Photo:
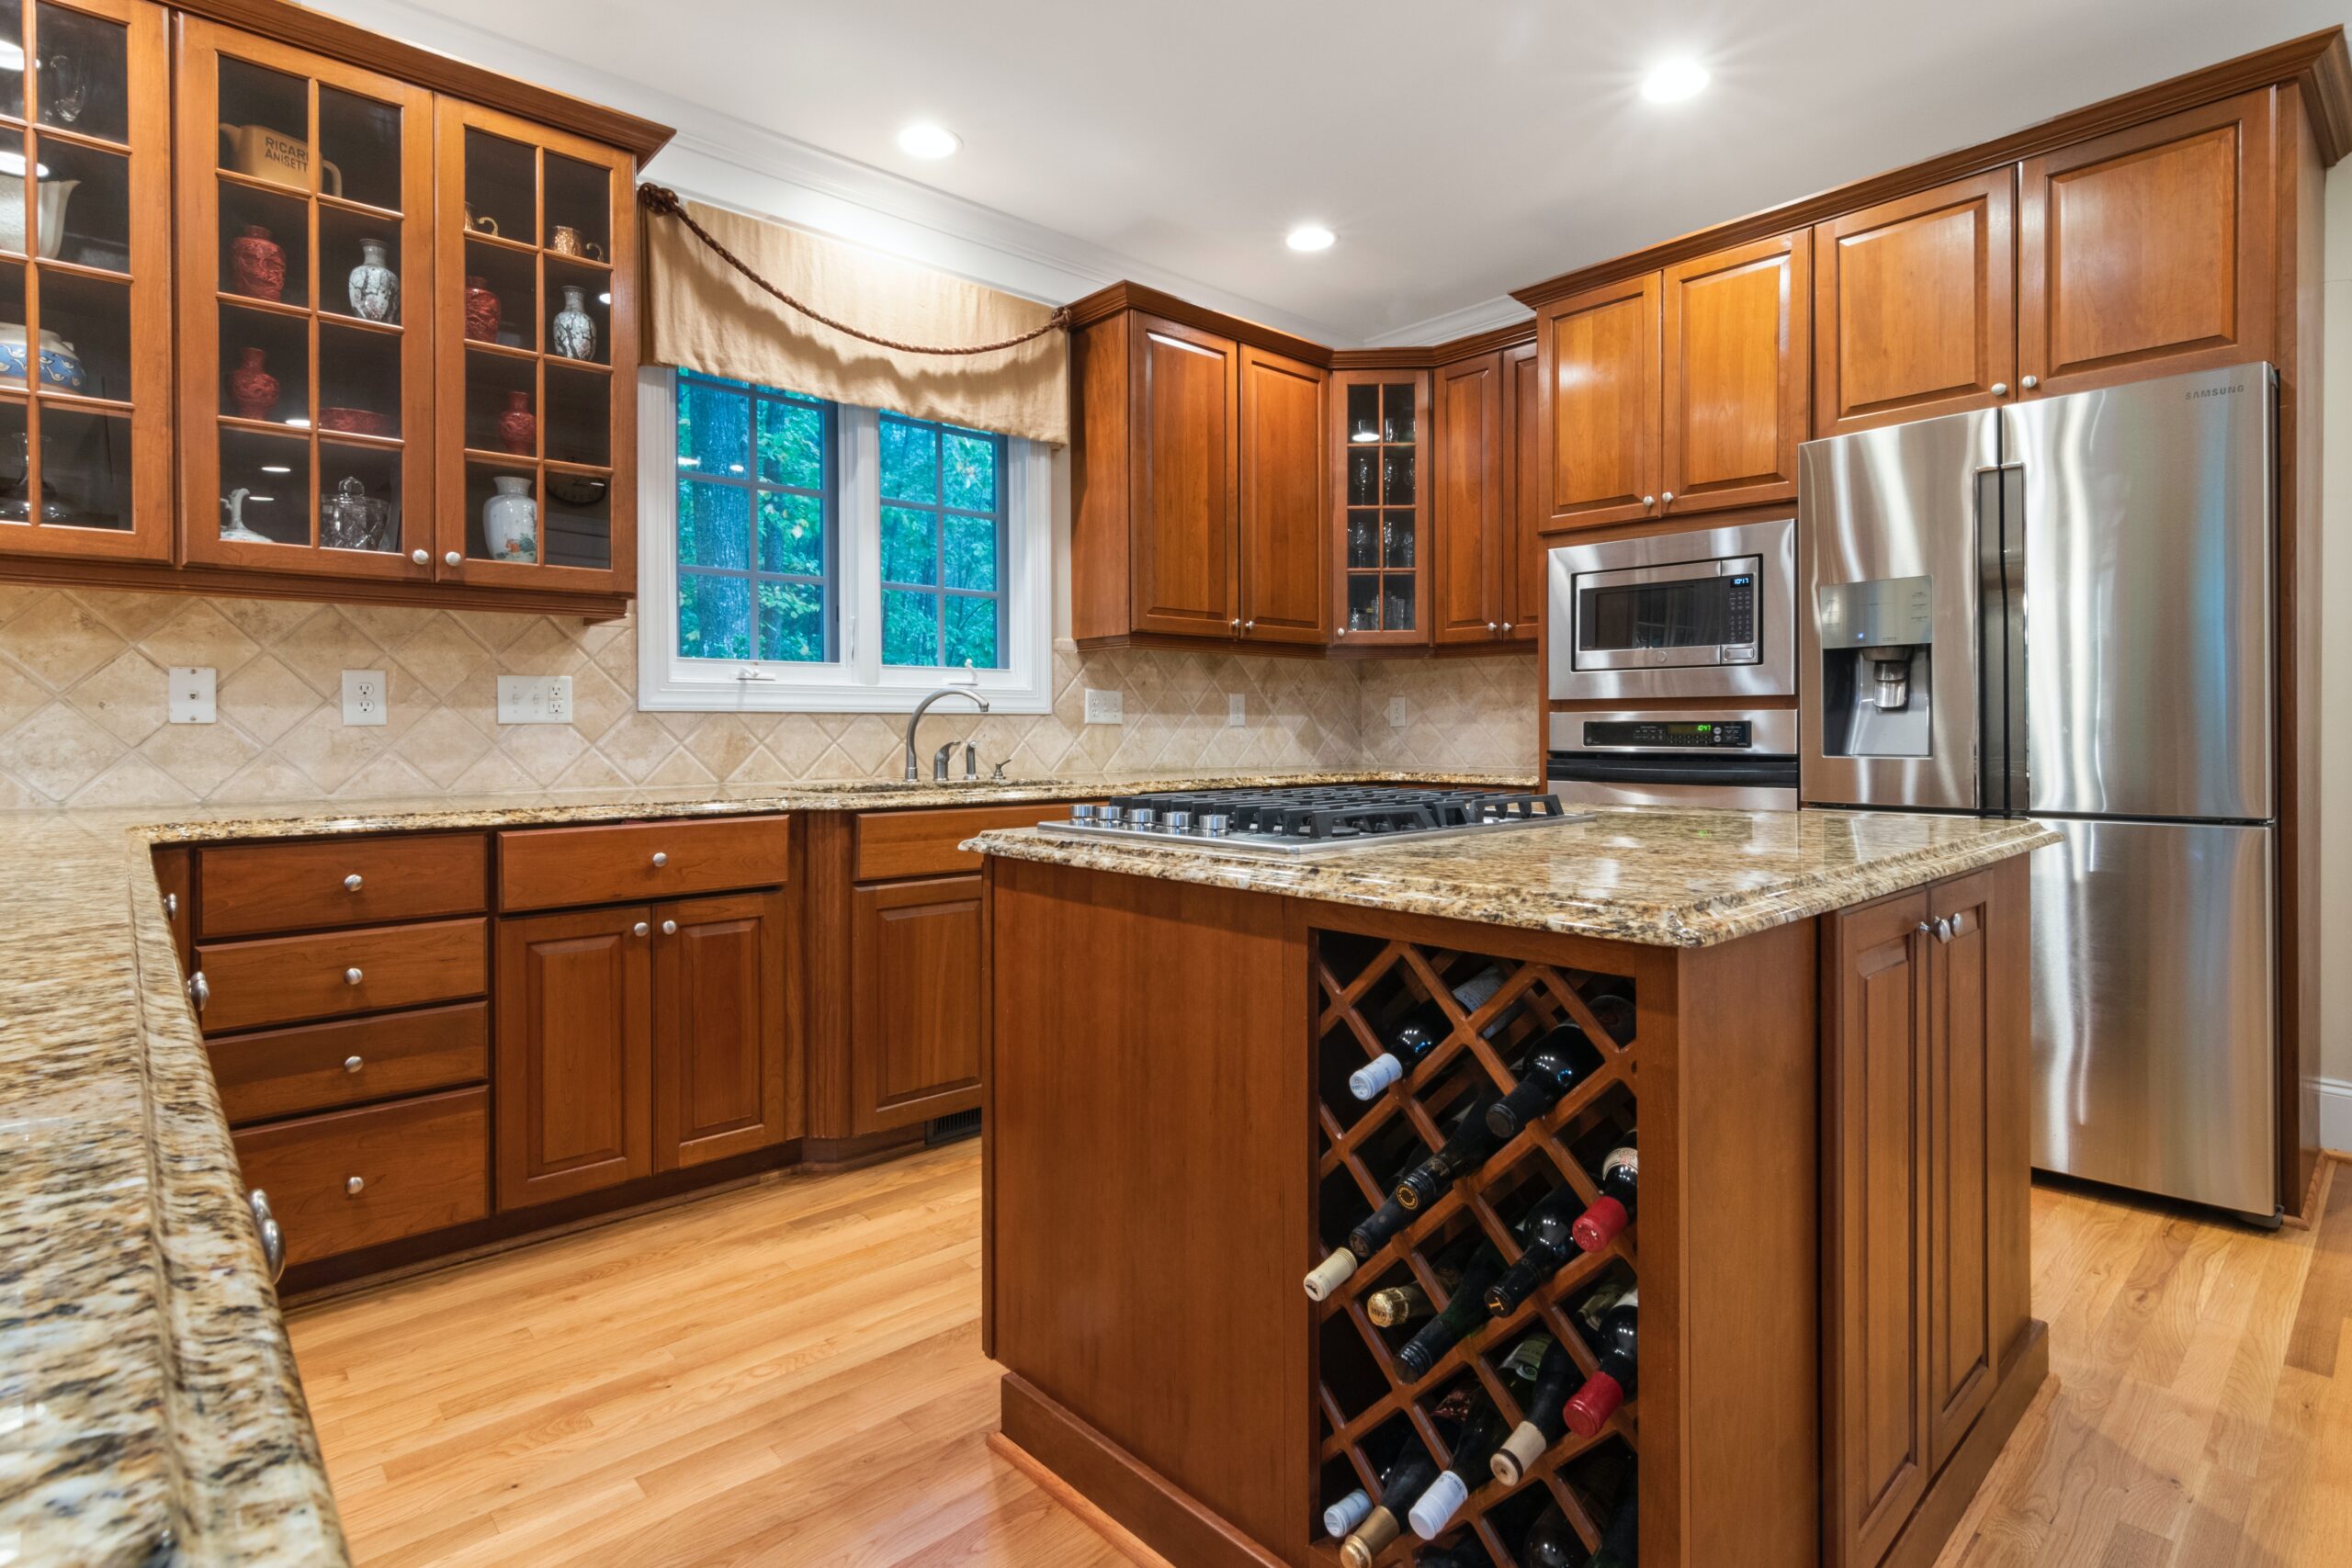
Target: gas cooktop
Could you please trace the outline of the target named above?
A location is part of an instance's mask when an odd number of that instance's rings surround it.
[[[1100,807],[1074,806],[1069,819],[1039,823],[1039,830],[1050,836],[1217,852],[1292,857],[1589,820],[1591,813],[1565,813],[1556,795],[1510,790],[1402,788],[1360,784],[1171,791],[1116,797]]]

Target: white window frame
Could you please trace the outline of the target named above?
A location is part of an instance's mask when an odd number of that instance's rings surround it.
[[[835,578],[839,660],[823,663],[687,659],[678,655],[676,377],[668,367],[644,367],[639,377],[639,709],[646,711],[910,713],[924,695],[943,686],[968,687],[988,699],[995,713],[1042,714],[1050,711],[1052,581],[1051,453],[1043,444],[1005,436],[1004,555],[1001,631],[1007,664],[997,670],[888,666],[881,663],[878,418],[872,409],[836,404]]]

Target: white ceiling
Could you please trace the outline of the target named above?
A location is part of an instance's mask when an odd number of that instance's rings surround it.
[[[1133,259],[1159,279],[1188,279],[1337,344],[1408,339],[1426,322],[1490,302],[1508,289],[1691,229],[1996,134],[2107,96],[2348,18],[2348,0],[398,0],[469,29],[474,48],[430,39],[498,67],[480,35],[498,36],[1082,243],[1091,256]],[[1714,73],[1714,85],[1686,104],[1652,106],[1634,90],[1648,63],[1694,54]],[[913,118],[935,118],[965,138],[961,154],[933,164],[901,155],[894,133]],[[1317,255],[1291,254],[1282,236],[1304,219],[1336,229],[1339,244]],[[323,0],[328,8],[367,20],[379,0]]]

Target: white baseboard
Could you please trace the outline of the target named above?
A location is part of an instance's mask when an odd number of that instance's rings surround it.
[[[2352,1081],[2323,1077],[2318,1080],[2320,1144],[2324,1149],[2352,1155]]]

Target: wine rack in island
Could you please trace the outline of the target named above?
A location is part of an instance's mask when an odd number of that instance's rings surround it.
[[[1354,1568],[1410,1561],[1430,1568],[1512,1568],[1589,1563],[1632,1568],[1638,1515],[1638,1086],[1642,1000],[1635,977],[1398,939],[1319,930],[1312,940],[1317,987],[1315,1234],[1308,1238],[1318,1495],[1309,1532],[1319,1555]]]

